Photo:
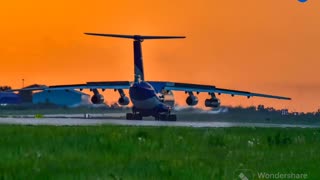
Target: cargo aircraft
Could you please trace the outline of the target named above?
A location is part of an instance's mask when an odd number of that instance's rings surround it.
[[[291,100],[291,98],[243,91],[219,88],[212,85],[206,85],[164,81],[153,81],[145,80],[144,73],[142,53],[142,49],[141,45],[144,40],[169,39],[175,39],[186,38],[183,36],[154,36],[132,35],[111,34],[89,33],[85,33],[86,35],[97,36],[132,39],[133,41],[134,63],[134,81],[117,81],[95,82],[88,82],[85,84],[57,85],[44,88],[36,88],[30,90],[46,90],[46,91],[62,89],[67,90],[74,89],[78,89],[81,91],[84,89],[90,89],[94,94],[91,98],[92,104],[100,104],[104,103],[104,99],[103,95],[99,93],[99,90],[113,89],[119,92],[119,96],[118,103],[123,106],[128,105],[131,101],[133,105],[132,109],[132,113],[126,113],[126,119],[131,120],[142,120],[143,117],[152,116],[157,120],[176,121],[177,117],[172,112],[174,105],[174,99],[172,91],[182,91],[189,95],[186,99],[186,103],[190,106],[194,106],[198,104],[198,97],[194,94],[207,93],[210,97],[204,101],[206,107],[218,108],[220,105],[220,101],[215,95],[228,94],[232,96],[236,95],[249,97],[260,97],[287,100]],[[129,97],[125,94],[124,89],[129,89]]]

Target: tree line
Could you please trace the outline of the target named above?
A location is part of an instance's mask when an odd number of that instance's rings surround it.
[[[3,91],[7,91],[13,89],[9,86],[0,86],[0,92]]]

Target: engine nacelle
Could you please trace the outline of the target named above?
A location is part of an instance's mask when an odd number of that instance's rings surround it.
[[[186,103],[190,106],[194,106],[198,104],[198,98],[197,97],[193,95],[189,95],[187,99],[186,98]]]
[[[118,101],[118,105],[119,104],[122,106],[128,105],[130,102],[129,98],[126,96],[122,96],[124,97],[120,97]]]
[[[91,102],[94,104],[100,104],[104,103],[104,96],[100,94],[94,94],[91,99]]]
[[[210,99],[206,99],[205,102],[205,106],[208,107],[216,108],[220,107],[220,100],[217,98],[212,98]]]

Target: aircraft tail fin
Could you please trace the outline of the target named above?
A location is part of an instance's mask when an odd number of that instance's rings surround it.
[[[110,34],[92,33],[84,33],[87,35],[98,36],[111,37],[120,38],[133,39],[134,53],[134,81],[136,82],[140,80],[144,81],[144,73],[143,64],[142,51],[141,42],[145,41],[143,40],[158,39],[170,39],[185,38],[185,36],[152,36],[136,35],[132,35],[114,34]]]

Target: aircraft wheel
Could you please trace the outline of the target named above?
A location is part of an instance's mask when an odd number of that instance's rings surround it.
[[[177,116],[174,114],[170,115],[168,117],[169,122],[170,121],[176,121],[177,120]]]
[[[135,120],[142,120],[142,115],[140,114],[135,114],[134,117]]]
[[[134,114],[132,113],[127,113],[126,115],[126,119],[129,120],[133,120],[134,118]]]
[[[164,121],[168,120],[168,115],[166,114],[159,114],[159,119],[160,121]]]

